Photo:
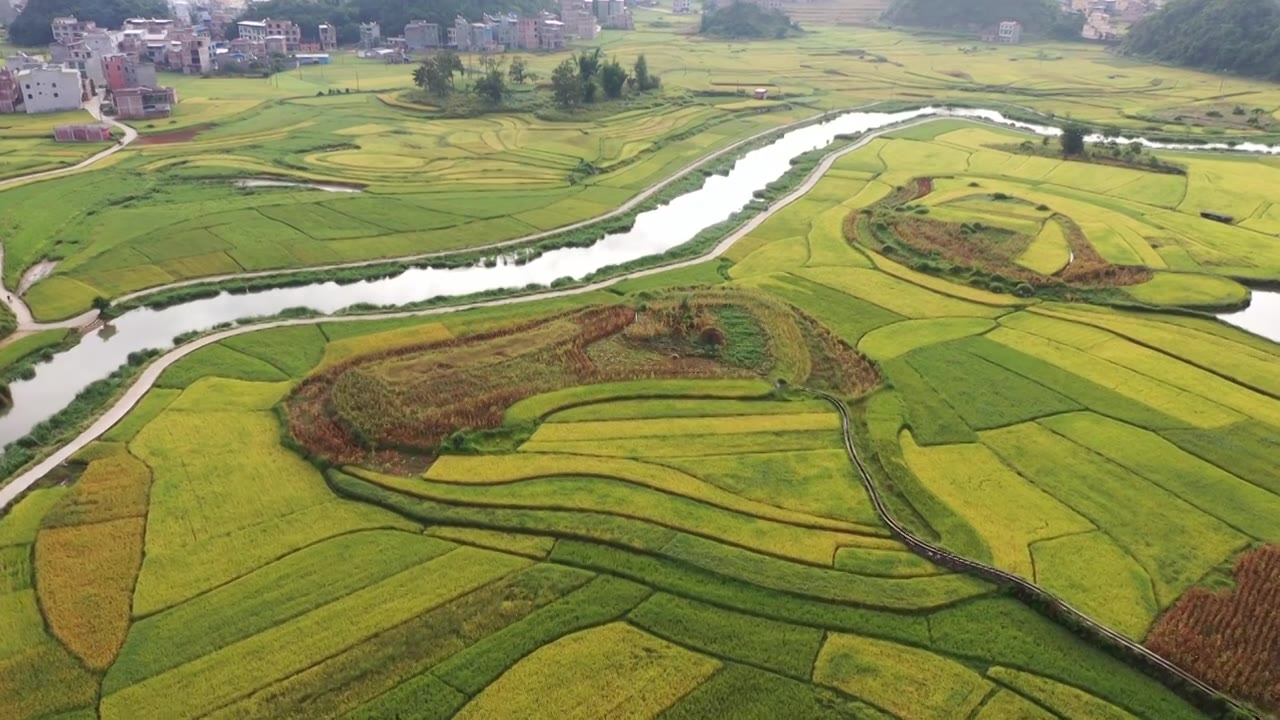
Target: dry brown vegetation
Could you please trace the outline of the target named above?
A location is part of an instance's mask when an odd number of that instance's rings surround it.
[[[1225,591],[1211,591],[1200,588],[1189,589],[1155,624],[1146,641],[1147,646],[1208,682],[1231,694],[1251,701],[1270,711],[1280,711],[1280,552],[1280,545],[1264,545],[1243,555],[1235,563],[1235,588]]]

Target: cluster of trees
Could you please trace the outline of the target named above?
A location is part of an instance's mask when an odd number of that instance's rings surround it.
[[[81,20],[92,20],[101,27],[119,28],[125,19],[132,17],[163,17],[169,14],[167,2],[163,0],[29,0],[25,9],[9,27],[10,42],[20,46],[41,46],[52,42],[51,20],[60,16],[74,16]]]
[[[1134,26],[1121,46],[1122,52],[1139,55],[1174,64],[1275,80],[1280,78],[1280,4],[1272,0],[1176,0]]]
[[[505,59],[492,56],[483,56],[480,61],[480,71],[471,84],[470,91],[490,105],[499,105],[507,97],[510,83],[521,84],[538,81],[539,74],[528,71],[524,58],[517,56],[506,66]],[[446,100],[458,89],[455,83],[455,75],[462,78],[466,73],[461,57],[453,50],[442,50],[424,60],[413,72],[413,82],[435,100]]]
[[[353,44],[359,41],[359,22],[379,22],[384,36],[400,36],[405,25],[414,20],[424,20],[440,24],[442,28],[450,26],[459,14],[472,19],[479,18],[483,13],[516,12],[528,14],[551,8],[553,4],[547,0],[269,0],[250,4],[240,19],[260,19],[264,17],[289,18],[301,27],[304,39],[314,42],[319,40],[317,28],[320,23],[329,22],[337,26],[340,43]]]
[[[895,0],[881,17],[884,21],[895,24],[944,30],[973,31],[993,28],[1002,21],[1013,20],[1020,22],[1027,31],[1067,39],[1078,39],[1083,22],[1082,16],[1077,13],[1064,13],[1056,0]]]
[[[584,51],[560,63],[551,74],[551,82],[556,104],[562,108],[570,108],[595,102],[602,96],[609,99],[621,98],[627,89],[644,92],[660,87],[660,78],[649,73],[645,57],[642,53],[637,59],[630,73],[614,57],[605,62],[600,48],[588,52]]]
[[[789,17],[779,10],[768,11],[751,2],[741,2],[736,0],[726,6],[703,14],[700,29],[701,34],[718,37],[748,39],[782,39],[800,31],[799,26],[791,21]]]

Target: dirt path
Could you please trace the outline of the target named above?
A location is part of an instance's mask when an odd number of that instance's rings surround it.
[[[169,351],[152,362],[117,401],[89,427],[50,456],[0,489],[0,509],[4,508],[49,472],[105,433],[132,409],[152,387],[165,369],[196,350],[229,338],[261,330],[322,323],[351,322],[413,317],[425,317],[483,307],[501,306],[583,294],[606,288],[626,280],[649,276],[695,265],[719,257],[735,243],[757,228],[769,218],[809,192],[839,158],[862,147],[882,134],[930,121],[924,118],[870,132],[851,145],[828,154],[795,190],[746,223],[703,255],[674,263],[637,271],[580,287],[429,309],[350,316],[327,316],[282,320],[233,328],[205,336]]]

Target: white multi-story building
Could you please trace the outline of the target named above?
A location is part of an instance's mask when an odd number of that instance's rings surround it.
[[[41,67],[22,70],[17,75],[17,80],[22,93],[26,112],[30,114],[79,110],[82,105],[83,86],[81,76],[78,70],[62,66],[46,65]]]

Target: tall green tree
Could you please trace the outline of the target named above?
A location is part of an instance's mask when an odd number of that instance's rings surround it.
[[[613,58],[603,65],[600,71],[600,81],[606,97],[613,99],[621,97],[629,75],[624,67],[614,58]]]
[[[475,81],[473,89],[476,94],[491,105],[497,105],[501,104],[507,93],[506,79],[500,63],[495,58],[486,57],[481,61],[484,69],[480,78]]]
[[[633,76],[637,89],[643,92],[655,89],[660,85],[660,79],[656,76],[650,74],[648,67],[646,58],[644,54],[640,54],[636,60],[633,69]]]
[[[1060,140],[1064,155],[1069,156],[1077,156],[1082,155],[1085,151],[1085,139],[1088,134],[1088,129],[1080,125],[1072,123],[1066,126],[1063,130]]]
[[[517,56],[510,63],[508,70],[508,76],[511,82],[519,84],[523,84],[528,78],[526,62],[523,57]]]
[[[556,104],[562,108],[571,108],[579,104],[583,97],[582,85],[580,80],[578,63],[571,59],[565,59],[554,70],[551,77],[551,81]]]

